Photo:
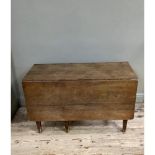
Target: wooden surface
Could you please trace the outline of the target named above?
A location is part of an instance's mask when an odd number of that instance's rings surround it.
[[[137,82],[133,80],[131,81],[87,81],[79,81],[81,82],[76,81],[76,82],[72,81],[52,83],[48,82],[44,83],[26,83],[24,86],[24,91],[26,99],[26,103],[28,110],[29,119],[32,120],[79,120],[112,119],[132,119],[134,116],[135,97],[136,97]]]
[[[134,118],[134,112],[136,95],[137,87],[137,78],[134,72],[130,66],[127,62],[109,62],[107,63],[90,63],[68,64],[46,64],[34,65],[30,70],[23,80],[23,87],[28,114],[29,120],[40,121],[53,121],[51,120],[60,121],[83,120],[105,120],[103,119],[112,120],[128,120]]]
[[[134,112],[136,95],[137,87],[137,78],[134,72],[130,66],[127,62],[115,62],[111,63],[92,63],[70,64],[46,64],[34,65],[23,79],[23,87],[28,114],[28,118],[36,122],[39,133],[41,130],[41,121],[63,121],[86,120],[125,120],[124,122],[130,119],[134,119]],[[126,125],[123,125],[123,132],[126,128]]]
[[[93,80],[93,79],[97,80],[104,79],[110,80],[110,79],[114,80],[119,79],[138,79],[132,69],[128,63],[129,62],[106,62],[104,63],[80,63],[52,64],[37,64],[33,65],[31,69],[26,75],[23,80],[24,81],[47,81],[76,80],[84,80],[89,79]]]
[[[24,107],[20,108],[12,122],[11,127],[12,132],[11,147],[12,155],[140,155],[144,154],[143,149],[144,151],[144,130],[143,117],[144,115],[143,104],[138,103],[140,104],[136,104],[135,115],[134,119],[128,121],[128,127],[126,133],[123,134],[120,130],[122,129],[122,121],[80,121],[72,122],[70,126],[70,132],[65,134],[64,122],[43,122],[43,132],[40,134],[37,132],[35,122],[27,120],[26,110]]]

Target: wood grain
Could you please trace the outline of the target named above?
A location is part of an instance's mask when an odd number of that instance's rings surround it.
[[[110,80],[112,81],[106,80],[90,80],[82,81],[84,80],[78,81],[72,81],[50,82],[24,82],[23,85],[25,95],[26,99],[26,103],[28,103],[28,105],[63,105],[69,105],[89,103],[101,104],[106,102],[107,104],[110,103],[117,103],[117,102],[126,104],[131,103],[132,105],[135,101],[135,97],[137,86],[137,81],[135,80]]]
[[[103,62],[101,63],[74,63],[46,64],[34,64],[30,70],[26,75],[23,80],[26,81],[53,81],[76,80],[90,80],[88,79],[94,80],[92,79],[98,80],[105,79],[109,80],[120,79],[137,79],[137,77],[135,73],[133,71],[128,62]]]
[[[32,67],[23,80],[23,87],[28,114],[29,120],[40,121],[48,121],[53,120],[57,121],[86,120],[117,120],[115,119],[124,120],[133,119],[134,115],[135,101],[138,81],[136,75],[132,69],[128,62],[111,62],[107,63],[90,63],[68,64],[37,64]]]
[[[122,106],[122,108],[119,108],[116,103],[115,108],[100,106],[94,106],[90,105],[84,106],[85,105],[66,106],[62,107],[58,106],[44,106],[32,107],[28,108],[29,115],[29,119],[32,120],[34,120],[55,121],[76,120],[116,120],[129,119],[133,119],[134,115],[134,110],[133,106]]]

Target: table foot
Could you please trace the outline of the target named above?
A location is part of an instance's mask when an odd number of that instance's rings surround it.
[[[126,131],[127,123],[128,120],[123,120],[123,127],[122,132],[124,133]]]
[[[69,121],[65,121],[65,127],[66,133],[68,133],[69,127]]]
[[[42,128],[41,121],[36,121],[36,125],[39,133],[43,132],[42,131]]]

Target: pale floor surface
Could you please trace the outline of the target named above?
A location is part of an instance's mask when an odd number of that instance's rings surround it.
[[[41,134],[37,133],[36,125],[35,122],[28,121],[26,117],[26,111],[25,107],[21,107],[18,111],[15,117],[12,122],[12,132],[11,147],[12,155],[139,155],[143,154],[144,146],[144,127],[143,123],[144,111],[143,104],[139,103],[140,104],[136,104],[135,117],[133,120],[129,120],[126,133],[124,134],[120,131],[122,127],[122,121],[82,121],[72,122],[69,133],[65,133],[64,126],[64,122],[42,122],[43,127],[43,131]]]

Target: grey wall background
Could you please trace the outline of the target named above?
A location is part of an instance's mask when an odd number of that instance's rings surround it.
[[[21,101],[23,105],[23,96],[21,84],[22,78],[34,63],[82,62],[114,61],[129,61],[139,78],[138,95],[143,98],[144,87],[143,83],[144,65],[144,54],[143,13],[144,13],[143,6],[143,0],[12,0],[12,56],[14,63],[15,72],[19,87]]]

